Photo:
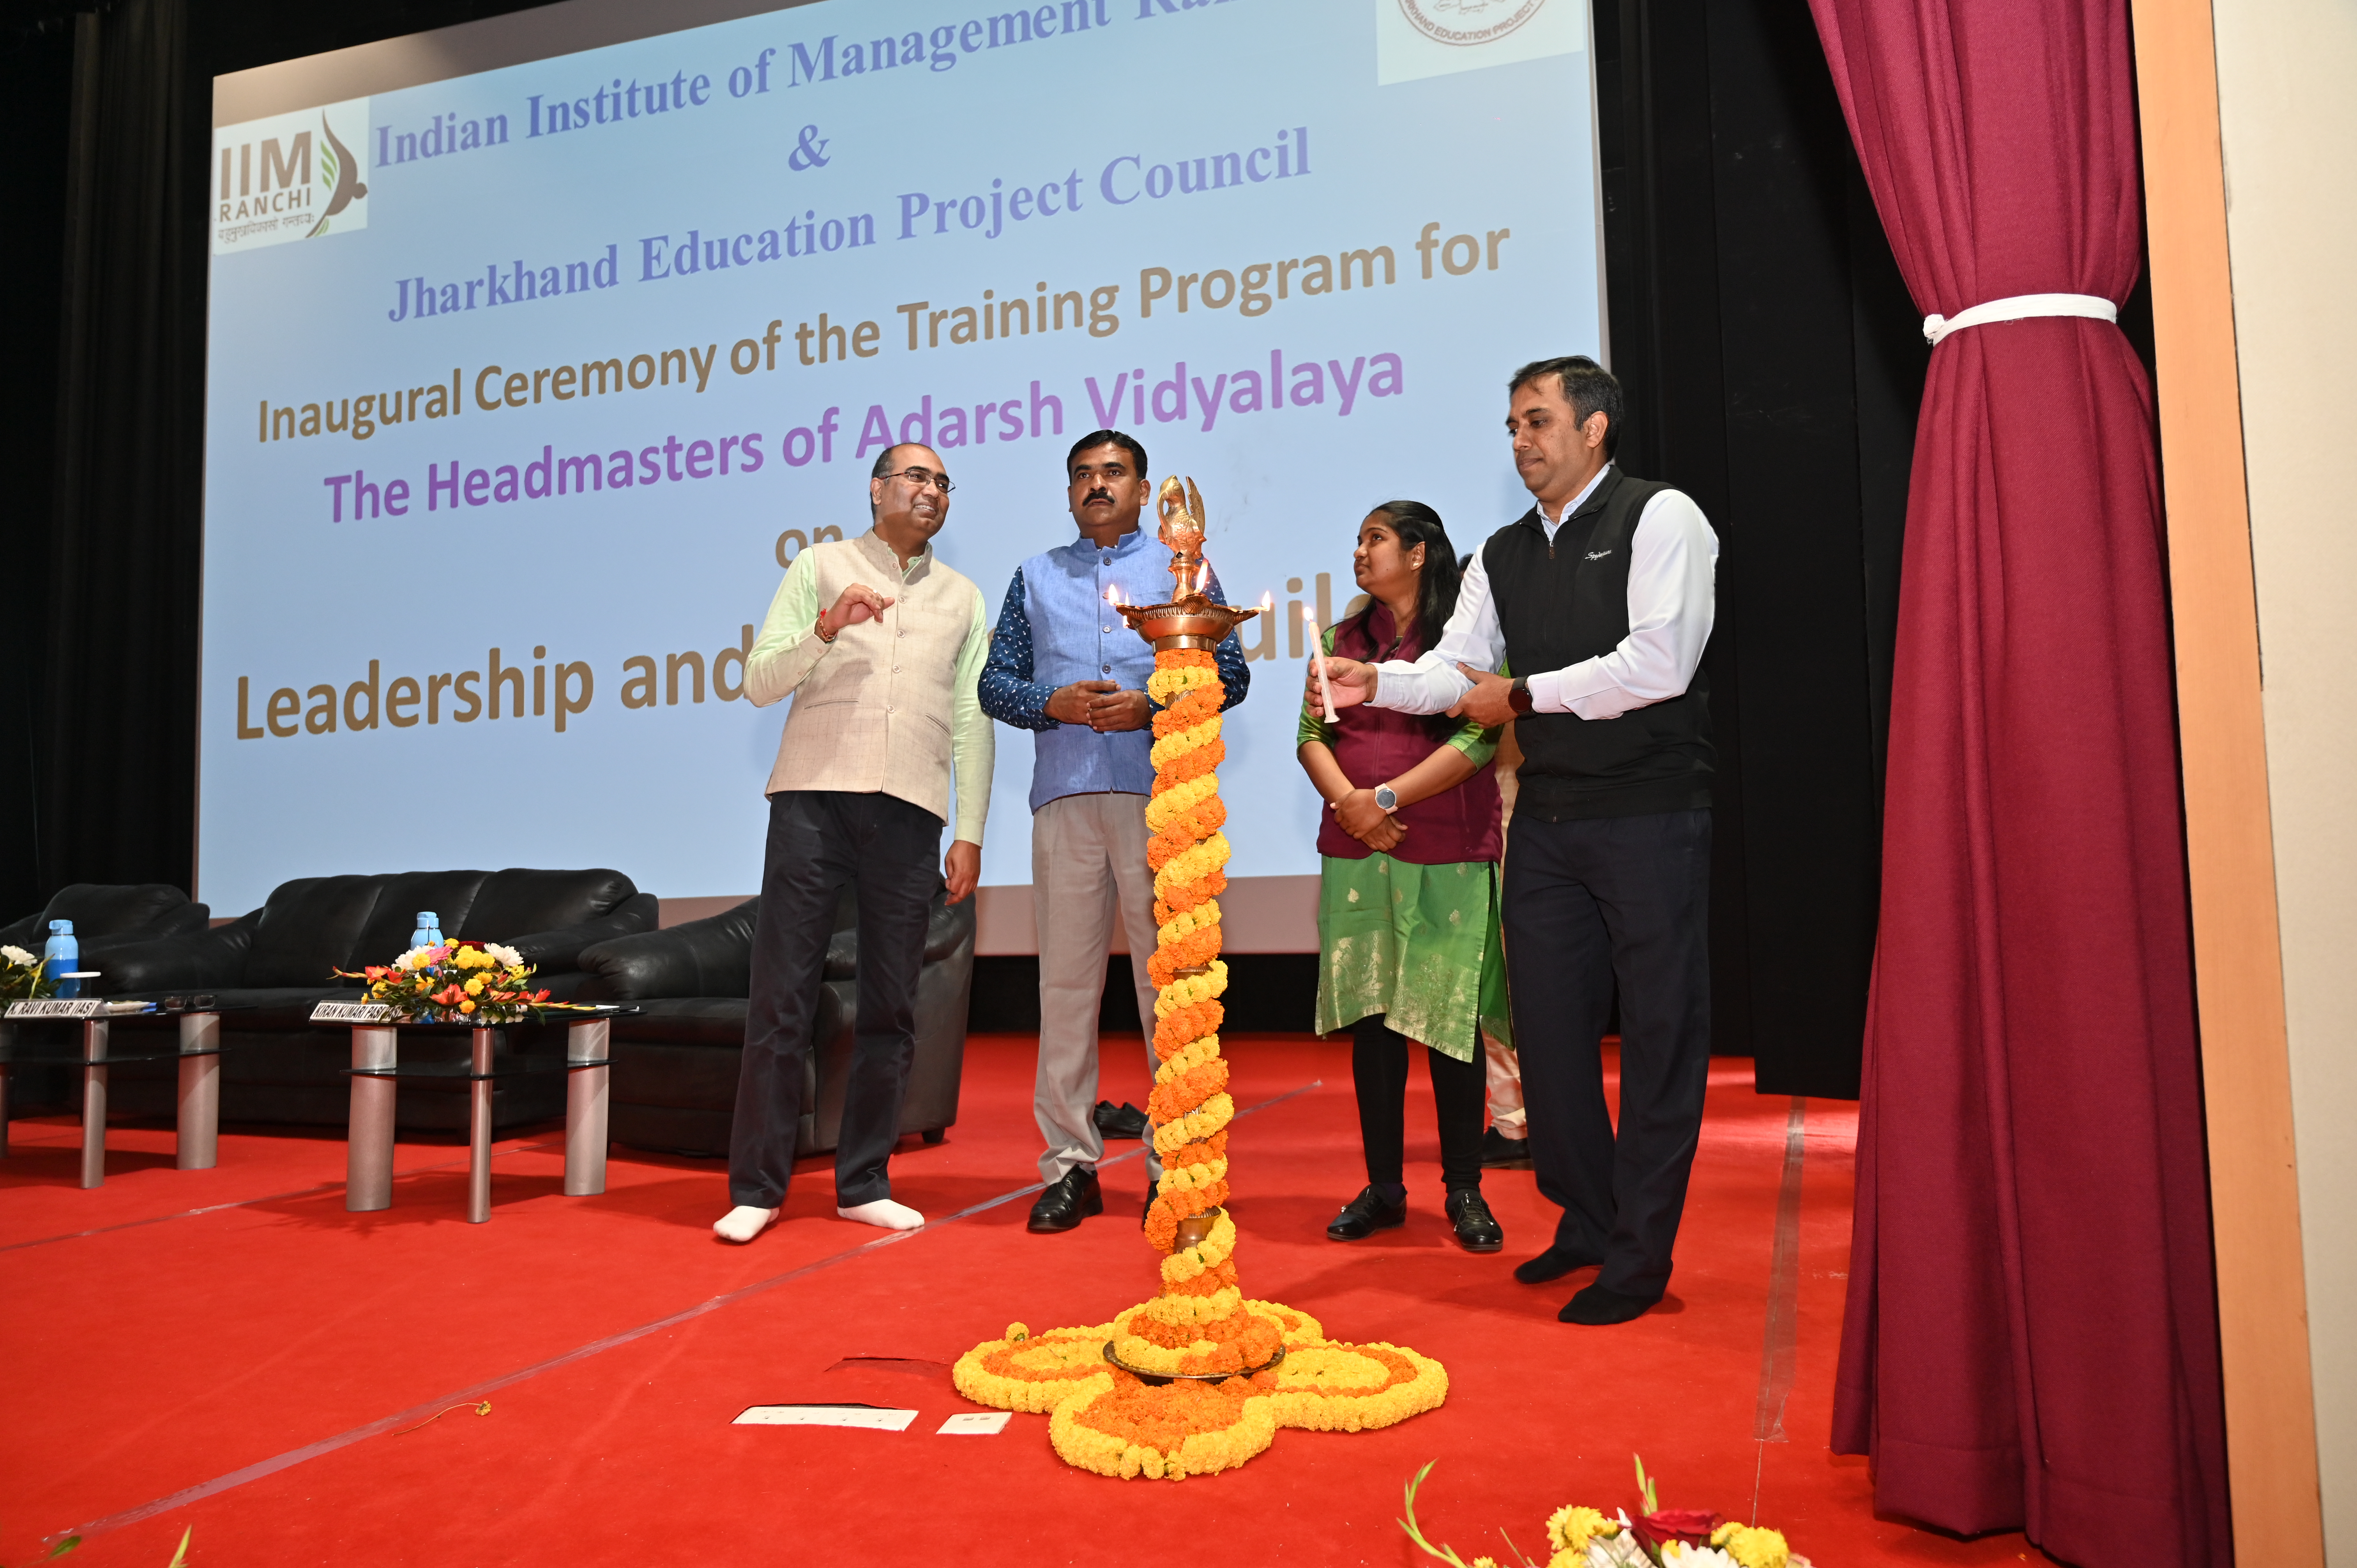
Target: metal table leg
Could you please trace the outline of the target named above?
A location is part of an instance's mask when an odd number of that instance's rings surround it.
[[[109,1026],[105,1020],[92,1018],[82,1022],[84,1053],[82,1135],[80,1187],[88,1190],[101,1186],[104,1178],[104,1148],[108,1078],[106,1058]]]
[[[569,1069],[564,1190],[566,1196],[594,1196],[605,1193],[607,1177],[609,1066],[599,1065]],[[604,1063],[609,1057],[609,1021],[602,1019],[569,1025],[567,1034],[568,1059]]]
[[[394,1144],[395,1082],[393,1079],[356,1075],[350,1079],[348,1143],[347,1211],[361,1212],[389,1209]],[[354,1068],[392,1068],[397,1061],[397,1029],[392,1026],[353,1026],[351,1030]]]
[[[209,1013],[183,1014],[178,1023],[180,1051],[187,1053],[178,1065],[178,1110],[177,1126],[177,1167],[184,1170],[209,1169],[216,1167],[220,1087],[220,1015]]]
[[[471,1223],[484,1223],[490,1217],[490,1192],[492,1131],[492,1096],[494,1085],[490,1077],[497,1030],[479,1026],[471,1031],[471,1056],[472,1070],[470,1120],[470,1152],[467,1220]]]

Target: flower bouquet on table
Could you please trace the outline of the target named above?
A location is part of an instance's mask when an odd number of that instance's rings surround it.
[[[54,995],[59,983],[46,974],[46,959],[12,945],[0,944],[0,1005],[17,1001],[38,1000]]]
[[[483,1027],[522,1022],[549,999],[549,991],[527,989],[533,970],[514,949],[500,944],[456,940],[412,949],[386,966],[366,966],[362,972],[334,971],[340,977],[364,981],[366,1000],[390,1007],[400,1022],[418,1024],[460,1024]]]
[[[1566,1505],[1548,1518],[1544,1528],[1549,1554],[1544,1568],[1813,1568],[1808,1559],[1792,1551],[1779,1530],[1728,1522],[1713,1510],[1660,1508],[1655,1485],[1640,1460],[1635,1461],[1641,1511],[1633,1520],[1625,1509],[1608,1511],[1582,1505]],[[1483,1555],[1468,1563],[1450,1547],[1430,1543],[1416,1523],[1415,1507],[1416,1492],[1433,1466],[1428,1462],[1405,1487],[1405,1519],[1400,1521],[1414,1543],[1426,1554],[1458,1568],[1501,1568],[1497,1559]],[[1541,1568],[1511,1543],[1524,1568]]]

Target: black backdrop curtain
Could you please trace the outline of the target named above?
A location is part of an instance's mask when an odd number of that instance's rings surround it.
[[[1712,899],[1715,1051],[1754,1056],[1762,1091],[1855,1097],[1878,897],[1880,785],[1907,481],[1928,349],[1860,174],[1813,23],[1804,6],[1778,0],[1596,0],[1594,11],[1612,362],[1631,395],[1620,455],[1631,473],[1670,480],[1695,497],[1721,537],[1717,620],[1706,658],[1719,761]]]
[[[195,691],[199,621],[204,262],[189,177],[205,156],[204,119],[186,80],[186,14],[181,0],[124,0],[104,13],[76,16],[59,331],[57,448],[46,564],[45,637],[33,731],[38,831],[36,869],[46,889],[66,881],[187,881],[194,846]]]
[[[1854,1094],[1877,883],[1878,806],[1898,547],[1924,349],[1862,183],[1806,8],[1782,0],[1593,0],[1613,361],[1633,400],[1622,452],[1631,471],[1672,480],[1695,496],[1722,534],[1719,628],[1708,655],[1722,761],[1713,932],[1718,1050],[1757,1056],[1763,1090]],[[330,8],[278,0],[117,0],[88,16],[19,28],[0,61],[0,117],[26,127],[12,211],[59,212],[64,267],[29,223],[0,268],[25,320],[58,319],[54,381],[41,344],[12,356],[1,449],[29,479],[1,516],[0,916],[29,911],[65,881],[190,881],[194,823],[205,275],[202,211],[212,74],[521,8],[514,4],[367,0]]]

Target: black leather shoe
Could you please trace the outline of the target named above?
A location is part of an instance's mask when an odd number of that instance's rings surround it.
[[[1577,1293],[1558,1313],[1559,1321],[1589,1326],[1606,1326],[1631,1321],[1644,1313],[1660,1299],[1631,1296],[1595,1283]]]
[[[1534,1164],[1530,1154],[1527,1137],[1509,1138],[1493,1125],[1484,1131],[1480,1162],[1485,1169],[1534,1169]]]
[[[1518,1281],[1527,1283],[1538,1283],[1550,1282],[1580,1268],[1599,1265],[1601,1258],[1582,1255],[1556,1245],[1550,1245],[1544,1251],[1515,1267],[1513,1273]]]
[[[1448,1193],[1445,1208],[1454,1229],[1457,1240],[1468,1251],[1479,1253],[1495,1252],[1502,1248],[1505,1235],[1479,1188],[1461,1188]]]
[[[1325,1232],[1329,1240],[1340,1241],[1361,1240],[1379,1230],[1397,1228],[1405,1224],[1407,1210],[1405,1201],[1394,1204],[1385,1199],[1370,1186],[1345,1206]]]
[[[1103,1205],[1098,1176],[1092,1171],[1077,1166],[1046,1188],[1030,1209],[1026,1230],[1035,1233],[1057,1233],[1075,1229],[1083,1218],[1103,1214]]]
[[[1094,1109],[1092,1118],[1103,1137],[1123,1139],[1142,1139],[1148,1133],[1149,1122],[1146,1114],[1127,1101],[1116,1106],[1110,1101],[1099,1101]]]

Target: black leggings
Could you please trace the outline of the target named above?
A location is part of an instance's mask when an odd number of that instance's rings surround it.
[[[1480,1058],[1462,1062],[1437,1049],[1416,1046],[1387,1026],[1385,1015],[1362,1016],[1353,1026],[1352,1069],[1369,1184],[1380,1187],[1402,1184],[1405,1097],[1412,1047],[1426,1058],[1436,1101],[1445,1187],[1449,1190],[1480,1187],[1481,1142],[1484,1122],[1485,1070]]]

